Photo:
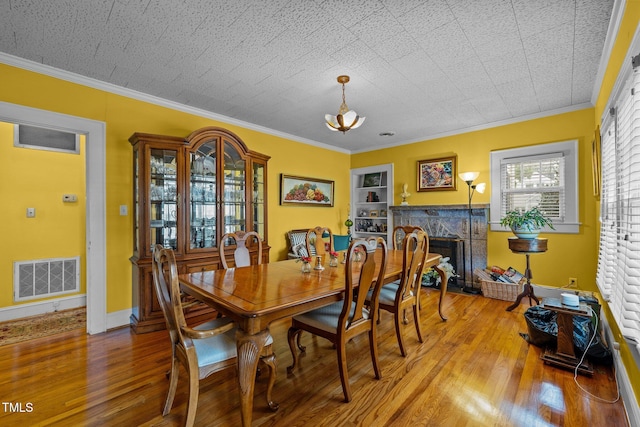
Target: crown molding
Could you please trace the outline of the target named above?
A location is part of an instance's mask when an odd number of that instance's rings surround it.
[[[57,68],[0,52],[0,63],[45,75],[51,77],[133,99],[201,117],[218,121],[252,130],[301,143],[333,151],[348,154],[352,151],[316,141],[303,138],[251,123],[183,104],[133,90]]]

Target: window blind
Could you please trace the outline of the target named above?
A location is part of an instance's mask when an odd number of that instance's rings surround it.
[[[640,352],[640,73],[635,69],[615,103],[614,118],[603,131],[602,142],[602,179],[600,240],[597,279],[597,284],[604,297],[608,302],[612,313],[623,335],[634,342]]]
[[[533,156],[506,158],[501,161],[501,217],[511,210],[526,210],[537,207],[553,220],[563,221],[565,216],[564,208],[565,204],[565,188],[564,175],[565,159],[563,153],[549,153],[538,156]]]

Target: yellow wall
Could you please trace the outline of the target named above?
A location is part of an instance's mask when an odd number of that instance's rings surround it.
[[[271,247],[271,260],[286,259],[286,231],[293,228],[305,228],[323,224],[339,231],[349,200],[349,155],[300,143],[135,100],[9,66],[0,64],[3,86],[0,96],[0,101],[106,122],[106,157],[107,297],[107,309],[109,313],[131,308],[131,266],[129,258],[132,254],[132,216],[119,216],[119,205],[128,205],[132,213],[132,148],[127,139],[135,132],[155,133],[185,137],[194,130],[206,126],[221,126],[237,134],[250,149],[272,156],[268,164],[268,240]],[[336,182],[333,208],[280,206],[278,193],[280,173],[332,180]],[[11,272],[0,271],[0,294],[6,294],[11,284]],[[4,297],[0,297],[0,307],[13,304]],[[50,235],[45,232],[40,237],[45,240]],[[8,164],[12,156],[3,157]],[[67,243],[57,242],[64,248]],[[28,259],[32,254],[24,254]]]
[[[576,139],[579,141],[579,171],[580,181],[579,200],[580,210],[579,219],[582,223],[579,234],[548,234],[543,236],[549,238],[549,249],[547,253],[531,257],[531,266],[535,283],[553,286],[567,285],[569,277],[576,277],[582,288],[595,291],[595,268],[597,257],[597,246],[581,242],[592,242],[595,238],[595,201],[591,185],[590,146],[593,135],[593,108],[580,111],[437,139],[391,148],[352,155],[352,167],[361,167],[379,163],[381,159],[394,163],[395,194],[399,195],[403,183],[408,183],[411,196],[408,200],[411,205],[448,204],[465,204],[469,201],[467,184],[458,180],[457,191],[425,192],[417,193],[416,188],[416,175],[417,161],[457,154],[459,171],[479,171],[480,175],[476,182],[487,182],[488,188],[484,194],[474,193],[473,204],[488,204],[490,200],[490,152],[494,150]],[[512,266],[524,272],[525,257],[513,254],[508,248],[507,238],[513,234],[509,232],[488,232],[488,265]],[[399,204],[400,200],[397,195],[395,203]]]
[[[2,240],[0,247],[0,307],[13,305],[13,262],[52,258],[62,258],[80,256],[82,264],[85,259],[85,189],[84,143],[79,155],[34,149],[18,148],[13,146],[14,130],[13,124],[0,122],[0,158],[4,160],[0,173],[3,203],[0,215],[0,233]],[[63,194],[76,194],[79,200],[74,203],[62,203]],[[26,218],[26,210],[29,206],[36,209],[36,217]],[[86,287],[85,275],[81,274],[81,293],[85,293]],[[37,301],[34,299],[22,301],[26,303]]]

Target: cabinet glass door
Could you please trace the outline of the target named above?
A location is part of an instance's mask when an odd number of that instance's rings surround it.
[[[190,211],[189,244],[190,249],[205,248],[212,248],[217,246],[216,227],[217,184],[216,165],[216,141],[211,141],[201,145],[196,152],[190,153],[189,207]]]
[[[237,149],[230,142],[224,141],[224,171],[223,194],[224,217],[223,219],[224,233],[240,231],[246,231],[246,160],[241,157]]]
[[[253,230],[259,233],[262,239],[265,239],[266,218],[265,217],[266,208],[265,185],[265,166],[264,164],[253,162],[253,185],[252,200],[253,204],[252,206]]]
[[[150,149],[150,174],[149,197],[150,251],[157,244],[176,250],[178,246],[178,231],[177,226],[178,222],[177,185],[177,166],[176,159],[177,151],[162,149]]]
[[[141,171],[140,173],[139,155],[138,150],[134,150],[133,154],[134,158],[133,166],[134,172],[134,203],[132,209],[133,209],[134,231],[134,240],[133,244],[134,250],[134,256],[139,256],[139,252],[140,248],[138,247],[140,240],[140,224],[138,216],[138,211],[140,204],[140,195],[139,197],[140,185],[139,180]]]

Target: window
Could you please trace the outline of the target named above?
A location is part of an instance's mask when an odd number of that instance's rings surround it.
[[[490,224],[493,231],[505,231],[509,229],[500,225],[500,220],[509,210],[528,209],[537,207],[551,218],[556,232],[575,233],[579,232],[578,213],[577,172],[577,158],[578,148],[576,140],[551,143],[513,149],[493,151],[491,155],[491,177],[492,187]],[[545,232],[554,232],[554,230],[545,230]]]
[[[602,180],[599,254],[596,281],[604,299],[608,302],[611,312],[623,335],[640,351],[640,71],[634,70],[613,98],[613,103],[602,123]]]

